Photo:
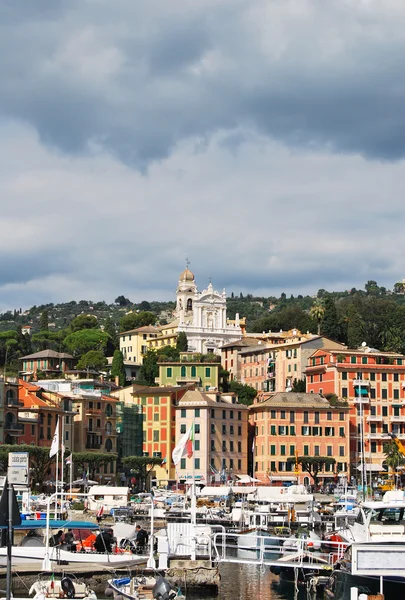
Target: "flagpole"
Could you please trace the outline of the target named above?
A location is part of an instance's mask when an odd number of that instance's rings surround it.
[[[193,535],[191,545],[191,560],[196,561],[196,497],[195,474],[195,459],[194,455],[195,437],[195,421],[193,418],[192,429],[193,434],[192,443],[192,458],[191,456],[192,464],[192,486],[191,509],[191,523],[193,527]]]
[[[64,490],[64,465],[65,445],[65,439],[64,441],[65,433],[65,429],[64,425],[65,421],[64,412],[62,415],[62,421],[61,450],[61,487],[62,493]],[[61,502],[62,504],[62,499],[63,497],[61,494]]]
[[[59,447],[58,447],[56,455],[56,463],[55,490],[56,494],[55,495],[55,517],[54,515],[55,520],[57,519],[58,515],[58,486],[59,466]],[[59,425],[59,420],[58,423]]]
[[[70,459],[70,500],[72,500],[72,495],[73,477],[73,461],[72,454],[71,452]]]

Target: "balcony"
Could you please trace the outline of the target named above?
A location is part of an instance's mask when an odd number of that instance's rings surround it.
[[[91,450],[99,450],[101,448],[101,444],[95,443],[86,443],[85,448]]]
[[[400,415],[396,416],[390,416],[388,419],[392,422],[405,422],[405,415]]]
[[[103,414],[101,409],[97,409],[90,408],[86,409],[85,410],[85,414],[88,415],[101,415]]]
[[[383,421],[384,417],[376,415],[369,415],[366,420],[368,421],[366,422],[379,422]]]
[[[20,435],[24,433],[24,425],[16,422],[7,422],[6,420],[4,427],[4,431],[10,435],[14,435],[16,436]]]
[[[193,376],[187,376],[183,377],[176,377],[176,383],[200,383],[200,377],[196,376],[192,377]]]
[[[90,434],[93,433],[95,434],[100,432],[104,430],[103,429],[100,425],[99,427],[92,426],[90,427],[86,427],[86,432]]]
[[[352,382],[354,387],[370,387],[370,381],[368,380],[358,379],[354,379]]]

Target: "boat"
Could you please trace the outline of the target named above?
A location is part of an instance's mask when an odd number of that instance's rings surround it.
[[[175,589],[164,577],[125,577],[121,578],[108,580],[108,587],[105,591],[106,596],[113,596],[114,600],[124,599],[131,600],[146,600],[150,599],[163,600],[185,600],[185,597],[180,590]]]
[[[283,552],[294,551],[301,549],[304,551],[309,551],[320,550],[322,543],[321,537],[313,531],[305,527],[300,527],[295,533],[287,538],[282,544]]]
[[[97,595],[84,583],[71,576],[66,575],[62,577],[54,577],[53,574],[46,580],[40,578],[32,585],[29,591],[29,595],[33,600],[56,599],[64,598],[86,600],[97,600]]]
[[[13,564],[35,564],[42,567],[45,560],[54,563],[64,564],[79,563],[96,563],[100,565],[112,565],[117,566],[122,563],[144,564],[148,558],[134,554],[128,540],[113,545],[111,551],[97,552],[94,545],[98,534],[103,532],[96,523],[84,521],[61,521],[49,520],[49,536],[46,540],[47,521],[41,520],[24,521],[13,528],[15,532],[21,531],[26,533],[18,545],[12,545],[12,558]],[[51,541],[55,541],[55,533],[61,531],[69,534],[69,543],[59,543],[53,546]],[[7,559],[7,547],[0,547],[0,565],[5,567]]]
[[[345,600],[351,597],[350,592],[351,588],[357,588],[359,594],[365,593],[368,596],[380,594],[381,588],[380,576],[364,575],[358,575],[353,573],[353,563],[352,559],[353,545],[347,547],[342,558],[336,563],[333,571],[324,589],[324,600]],[[384,597],[388,599],[395,599],[403,598],[405,594],[405,577],[397,576],[383,576],[383,587]],[[386,555],[395,550],[401,553],[405,552],[405,546],[404,542],[393,541],[382,544],[382,552]]]

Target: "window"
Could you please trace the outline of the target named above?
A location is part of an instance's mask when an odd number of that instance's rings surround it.
[[[159,440],[159,432],[158,430],[154,430],[153,433],[153,440],[154,442],[158,442]]]
[[[276,463],[275,461],[271,461],[270,464],[270,468],[271,472],[276,472]]]
[[[279,432],[278,430],[279,435],[288,435],[288,427],[284,426],[279,426]]]
[[[286,412],[285,410],[281,410],[280,418],[283,419],[287,418],[286,417]]]
[[[295,445],[290,445],[290,456],[294,456],[295,454]]]
[[[364,356],[362,358],[362,364],[367,364],[368,362],[368,357]]]
[[[353,364],[354,364],[358,361],[357,360],[356,356],[351,356],[350,362]]]
[[[377,442],[375,441],[371,441],[371,453],[376,453],[377,451]]]
[[[241,436],[242,434],[242,427],[240,426],[238,426],[238,436]]]
[[[375,381],[376,379],[376,374],[373,372],[372,371],[369,375],[370,381]]]
[[[399,398],[399,391],[398,389],[394,389],[393,392],[393,398],[394,400],[398,400]]]
[[[383,406],[382,409],[382,415],[383,417],[387,417],[388,415],[388,408],[387,406]]]
[[[271,419],[276,419],[276,412],[275,410],[271,410]]]
[[[343,427],[339,427],[339,433],[340,437],[345,437],[345,428]]]
[[[339,412],[339,419],[340,421],[344,421],[345,419],[345,413],[343,412]]]
[[[199,458],[195,458],[194,461],[194,466],[196,470],[200,469],[200,460]]]
[[[313,427],[312,430],[312,435],[315,436],[321,436],[322,434],[322,428],[320,427]]]
[[[226,419],[226,410],[223,410],[222,413],[222,418],[225,419]]]
[[[272,456],[276,455],[276,447],[275,445],[271,445],[270,448],[270,455]]]
[[[234,443],[231,439],[230,444],[230,452],[234,452]]]
[[[303,451],[304,455],[305,456],[309,456],[309,447],[308,445],[304,445],[303,447],[304,453]]]
[[[304,423],[307,424],[309,421],[309,415],[308,411],[304,411],[303,416]]]
[[[315,420],[315,424],[319,424],[320,420],[320,414],[319,412],[315,412],[315,416],[314,414]]]
[[[327,413],[327,420],[332,420],[332,413],[333,412],[329,411]]]
[[[339,455],[340,457],[344,457],[345,455],[345,447],[343,446],[339,446]]]
[[[186,432],[186,424],[181,424],[180,427],[180,432],[181,434],[185,434]]]
[[[242,445],[241,441],[238,441],[237,443],[238,447],[238,451],[239,453],[242,452]]]
[[[342,380],[347,380],[347,373],[348,372],[344,371],[342,373]]]
[[[232,425],[230,425],[230,435],[234,435],[234,426]]]
[[[314,455],[316,456],[320,456],[320,447],[317,445],[315,445],[314,448]]]
[[[394,406],[393,409],[393,416],[398,417],[400,416],[400,408],[396,406]]]
[[[376,407],[375,405],[371,405],[370,408],[370,416],[376,416]]]
[[[211,434],[215,434],[216,431],[215,424],[211,424]]]
[[[333,437],[334,435],[334,427],[325,427],[325,435],[329,437]]]
[[[225,435],[226,435],[227,431],[226,425],[224,423],[222,426],[222,434]]]
[[[342,396],[343,398],[347,398],[348,396],[348,391],[346,387],[342,387]]]
[[[371,399],[375,399],[376,397],[376,390],[373,388],[372,388],[368,391],[370,391],[370,397]]]
[[[281,445],[280,448],[280,454],[283,456],[287,455],[286,454],[286,447],[285,445]]]
[[[240,471],[242,468],[242,463],[241,459],[238,459],[238,470]]]
[[[186,368],[185,366],[181,366],[181,376],[182,378],[186,377]]]
[[[276,427],[275,425],[271,425],[271,435],[276,435]]]
[[[398,382],[399,380],[399,375],[398,373],[394,373],[393,378],[394,382]]]
[[[295,421],[295,411],[290,411],[290,423],[294,423]]]
[[[215,452],[215,441],[213,440],[211,440],[211,451],[214,452]]]
[[[242,414],[241,411],[238,411],[238,420],[241,420],[242,419],[241,414]]]
[[[194,440],[194,447],[195,451],[199,451],[200,449],[200,440]]]
[[[290,435],[295,435],[295,427],[296,426],[292,425],[290,427]]]
[[[211,414],[211,418],[215,418],[215,409],[211,409],[210,414]]]
[[[167,367],[166,371],[168,372],[166,373],[168,378],[172,378],[172,367]]]
[[[154,416],[154,421],[157,422],[159,421],[159,413],[154,413],[153,418]]]
[[[200,409],[195,409],[194,414],[195,412],[195,417],[198,418],[200,417]]]
[[[200,432],[200,424],[195,424],[194,427],[194,432],[197,434],[201,433]]]
[[[232,410],[230,410],[229,414],[229,418],[233,420],[234,416],[234,411]]]
[[[387,373],[382,373],[381,376],[381,381],[386,382],[387,380]]]
[[[186,468],[186,460],[185,458],[181,458],[180,464],[180,468],[181,470],[185,470]]]
[[[227,449],[226,444],[226,440],[223,440],[222,443],[222,451],[225,452],[226,452]]]
[[[332,446],[327,446],[327,456],[330,457],[333,455],[332,452]]]
[[[196,366],[193,365],[191,368],[191,377],[195,378],[196,376]]]
[[[206,367],[205,370],[205,376],[206,378],[210,378],[211,374],[211,369],[210,367]]]
[[[382,389],[381,392],[381,396],[383,400],[386,400],[387,398],[387,389]]]
[[[302,426],[302,435],[305,436],[309,436],[311,433],[311,428],[308,426]]]

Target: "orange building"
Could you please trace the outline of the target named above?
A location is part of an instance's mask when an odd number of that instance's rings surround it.
[[[300,456],[327,456],[335,459],[335,465],[326,465],[325,471],[318,475],[325,482],[332,481],[338,476],[347,476],[349,459],[349,410],[347,406],[332,407],[328,400],[317,394],[286,392],[272,395],[265,395],[261,401],[256,401],[250,408],[250,423],[254,430],[253,472],[255,477],[268,485],[269,481],[279,483],[297,482],[294,472],[295,464],[287,459],[295,456],[296,452]],[[306,485],[313,483],[308,473],[299,469],[298,482]]]
[[[381,469],[385,457],[384,446],[390,439],[389,433],[395,433],[401,439],[405,439],[405,356],[395,353],[377,351],[365,345],[356,350],[331,350],[319,349],[310,357],[306,372],[307,391],[322,394],[333,394],[348,401],[350,406],[350,428],[351,434],[350,457],[352,465],[352,476],[358,478],[359,473],[358,469],[362,454],[365,461],[374,465],[368,470],[376,476]]]
[[[134,404],[141,406],[143,417],[143,452],[145,456],[162,458],[162,465],[154,468],[153,477],[160,483],[165,484],[176,479],[174,465],[172,461],[172,452],[175,446],[176,426],[176,406],[187,390],[194,386],[170,387],[151,387],[134,385],[132,395]]]

